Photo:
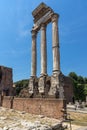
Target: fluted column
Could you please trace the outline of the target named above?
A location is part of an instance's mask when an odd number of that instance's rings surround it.
[[[58,73],[59,70],[60,72],[60,58],[59,45],[59,40],[58,27],[58,21],[59,15],[57,14],[53,14],[52,19],[52,44],[53,58],[53,73]]]
[[[46,75],[47,73],[47,53],[46,40],[46,26],[47,25],[43,24],[41,26],[41,75]]]
[[[31,31],[32,35],[32,59],[31,72],[31,76],[36,76],[37,62],[37,56],[36,43],[36,36],[37,32],[34,30]]]

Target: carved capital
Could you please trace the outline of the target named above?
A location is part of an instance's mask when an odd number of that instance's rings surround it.
[[[52,19],[52,22],[57,22],[59,17],[59,15],[55,13],[52,15],[51,21]]]
[[[36,38],[37,34],[37,31],[36,30],[32,30],[31,32],[32,34],[32,38]]]
[[[41,25],[41,30],[46,30],[46,25],[47,24],[43,23]]]

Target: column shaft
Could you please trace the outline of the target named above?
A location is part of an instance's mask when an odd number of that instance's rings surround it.
[[[34,30],[31,31],[32,35],[32,59],[31,72],[31,76],[36,76],[37,62],[37,56],[36,43],[36,31]]]
[[[47,73],[47,54],[46,41],[46,28],[45,24],[42,24],[41,27],[41,75],[46,75]]]
[[[58,15],[56,14],[55,13],[52,17],[52,41],[53,55],[53,73],[58,73],[56,72],[60,71],[60,58],[59,45],[59,40],[58,27]]]

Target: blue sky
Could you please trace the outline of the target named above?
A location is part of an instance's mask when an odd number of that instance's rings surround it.
[[[60,15],[58,26],[59,26],[60,45],[61,65],[61,70],[63,74],[68,75],[69,72],[73,71],[82,76],[87,77],[87,0],[35,0],[0,0],[0,65],[1,65],[13,68],[13,80],[16,81],[29,78],[31,73],[31,31],[33,24],[33,18],[31,12],[42,2],[44,2],[49,6],[57,13]],[[47,56],[48,62],[48,74],[51,75],[52,73],[52,34],[51,30],[52,26],[50,22],[47,28],[47,48],[48,58]],[[38,34],[37,45],[38,54],[37,62],[38,60],[37,69],[37,74],[39,77],[40,73],[40,31]]]

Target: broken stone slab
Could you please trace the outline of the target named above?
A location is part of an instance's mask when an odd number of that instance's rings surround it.
[[[38,115],[39,118],[44,118],[46,116],[42,115]]]
[[[11,112],[17,112],[13,109],[8,110]]]
[[[9,128],[9,130],[20,130],[20,129],[19,127],[12,127],[14,128]],[[22,130],[23,130],[25,129],[21,129]]]
[[[8,118],[6,117],[0,117],[0,120],[6,120]]]
[[[52,127],[53,130],[62,130],[59,128],[62,128],[62,123],[57,123],[59,124],[54,124]]]
[[[52,130],[51,126],[50,128],[46,128],[43,126],[37,128],[34,130]]]
[[[34,123],[35,127],[40,127],[41,125],[40,121],[35,121]]]
[[[52,128],[49,128],[42,126],[39,128],[36,129],[39,130],[52,130]]]
[[[23,111],[22,110],[21,114],[25,114],[27,112]]]
[[[21,121],[21,125],[27,128],[31,129],[35,128],[35,127],[34,123],[33,123],[26,121]]]
[[[15,127],[20,125],[20,123],[14,123],[10,125],[9,124],[9,128]]]
[[[2,129],[5,130],[9,130],[9,127],[6,126]]]
[[[9,130],[14,130],[14,128],[9,128]]]

